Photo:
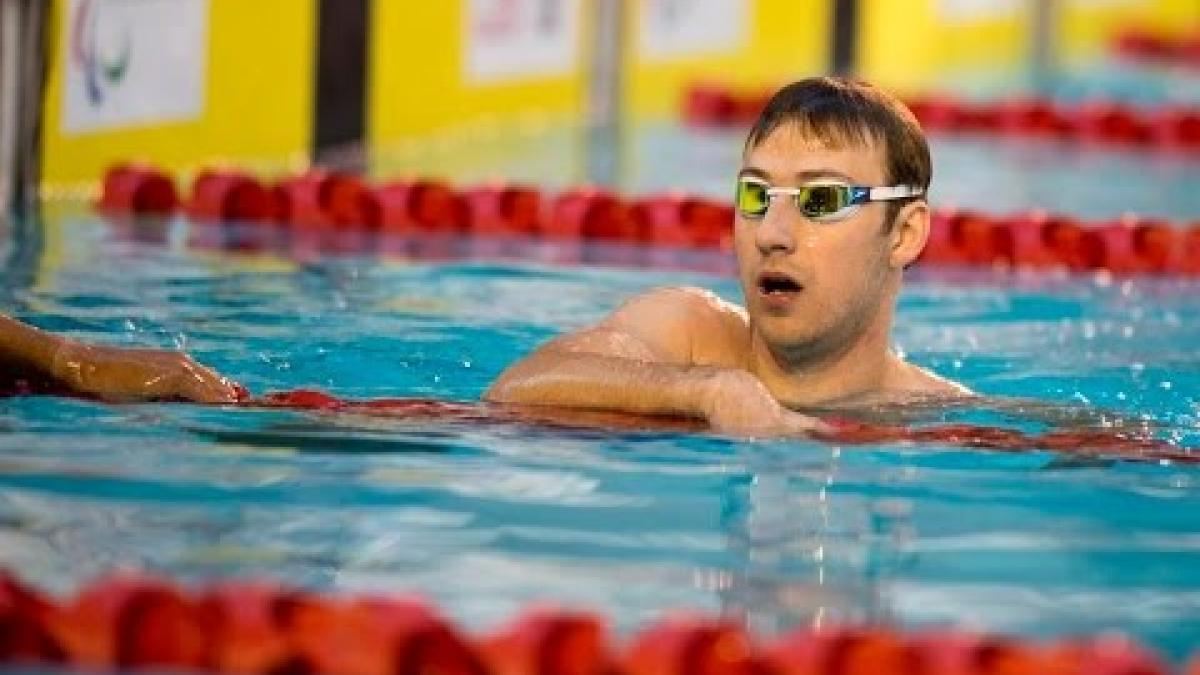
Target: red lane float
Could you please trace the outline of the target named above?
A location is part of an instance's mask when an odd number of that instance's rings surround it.
[[[920,260],[928,263],[1041,269],[1060,268],[1075,272],[1104,270],[1119,275],[1200,275],[1200,267],[1194,253],[1200,252],[1200,230],[1197,225],[1184,229],[1166,222],[1127,216],[1115,222],[1084,224],[1070,218],[1035,212],[999,218],[972,211],[936,210],[932,216],[930,237]]]
[[[945,628],[908,635],[883,626],[836,626],[819,630],[799,629],[775,638],[755,640],[738,623],[696,615],[677,615],[641,629],[618,647],[612,647],[604,619],[591,613],[541,608],[524,612],[490,633],[472,636],[441,617],[430,605],[415,597],[370,595],[332,598],[266,584],[227,582],[190,592],[162,580],[125,575],[95,582],[62,602],[40,595],[0,569],[0,666],[71,667],[86,671],[147,668],[261,675],[288,673],[355,675],[611,675],[1075,675],[1167,675],[1173,671],[1152,653],[1123,637],[1112,635],[1039,644]],[[1200,659],[1195,659],[1183,674],[1195,675]]]
[[[731,248],[731,227],[735,217],[732,206],[679,193],[669,193],[641,198],[634,202],[632,215],[640,228],[640,241],[657,246],[695,248]]]
[[[489,671],[497,675],[604,675],[613,658],[604,623],[599,617],[581,612],[543,608],[534,608],[524,612],[511,622],[480,642],[480,651]]]
[[[30,662],[61,662],[66,654],[49,630],[55,607],[12,577],[0,572],[0,663],[18,664]]]
[[[1187,66],[1200,68],[1200,31],[1175,37],[1135,28],[1120,33],[1113,42],[1112,49],[1118,55],[1127,59],[1162,63],[1169,65]]]
[[[104,212],[114,214],[169,215],[177,209],[179,202],[174,180],[158,168],[142,164],[122,164],[110,168],[104,176],[101,195],[97,207]]]
[[[413,598],[367,597],[344,600],[304,597],[290,605],[282,621],[295,653],[316,672],[344,675],[372,675],[442,673],[446,675],[484,675],[484,667],[474,648],[448,623],[443,620],[425,603]]]
[[[358,228],[377,229],[382,221],[382,209],[376,194],[370,185],[360,177],[346,174],[328,175],[323,208],[332,226],[339,229],[349,229]]]
[[[201,620],[195,603],[172,585],[156,580],[131,577],[117,577],[104,584],[87,588],[70,602],[50,614],[46,627],[74,666],[96,669],[134,668],[145,666],[168,666],[191,669],[205,667],[208,648],[207,631]]]
[[[276,205],[271,193],[263,183],[245,173],[234,170],[205,170],[197,174],[192,183],[190,198],[185,207],[185,213],[194,221],[240,222],[247,221],[268,221],[276,218]]]
[[[479,235],[513,235],[536,236],[539,231],[543,206],[541,193],[533,187],[492,183],[468,189],[464,194],[468,219],[472,233]]]
[[[447,183],[435,180],[400,180],[386,183],[377,189],[376,194],[381,210],[381,226],[384,231],[392,233],[401,233],[417,231],[436,231],[457,232],[465,230],[467,226],[468,208],[462,196]]]
[[[686,91],[684,97],[684,119],[692,126],[703,128],[716,128],[730,126],[733,120],[742,119],[738,112],[738,107],[733,93],[722,85],[696,85]]]
[[[327,210],[327,205],[330,183],[330,175],[324,172],[314,171],[303,174],[284,178],[273,186],[272,195],[275,201],[275,220],[296,228],[322,228],[332,225],[332,219]]]
[[[881,628],[869,629],[846,627],[817,632],[803,630],[781,637],[767,652],[766,659],[771,670],[782,675],[805,675],[809,673],[839,673],[845,675],[869,675],[873,673],[924,673],[929,664],[922,651],[922,639],[919,635],[916,640],[906,640]],[[953,640],[957,635],[951,633],[936,641],[936,645]]]
[[[740,626],[731,622],[716,622],[703,616],[676,616],[651,626],[635,636],[624,653],[619,671],[627,675],[753,675],[755,663],[755,651],[749,637]]]
[[[561,239],[588,239],[621,242],[636,242],[639,238],[639,229],[629,206],[609,191],[592,187],[584,187],[563,191],[553,202],[551,212],[541,231],[545,236]]]
[[[1076,104],[1066,104],[1043,98],[1019,97],[995,101],[973,102],[942,93],[908,99],[907,105],[926,130],[942,132],[988,134],[1064,140],[1087,143],[1136,147],[1150,147],[1193,154],[1200,151],[1200,107],[1175,104],[1141,110],[1111,100],[1091,100]],[[692,88],[684,98],[683,118],[690,126],[704,128],[738,128],[752,124],[769,99],[769,93],[742,95],[714,85],[703,85]]]
[[[293,647],[286,621],[292,609],[305,600],[303,595],[266,583],[224,582],[209,588],[203,595],[199,605],[201,618],[210,631],[210,650],[206,665],[212,670],[226,673],[257,674],[316,671],[314,666]]]

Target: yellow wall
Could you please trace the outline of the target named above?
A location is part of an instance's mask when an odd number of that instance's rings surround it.
[[[1029,49],[1030,3],[1015,3],[1013,11],[972,18],[967,17],[949,18],[939,10],[939,0],[863,0],[861,4],[860,29],[857,54],[860,75],[883,86],[902,92],[921,91],[935,84],[945,76],[963,73],[1009,71],[1025,63]]]
[[[801,77],[822,73],[828,69],[831,42],[829,36],[832,19],[830,2],[799,2],[795,0],[747,0],[749,11],[745,43],[733,51],[651,63],[638,55],[639,14],[634,7],[639,0],[631,0],[626,13],[626,29],[625,61],[628,66],[625,85],[626,110],[637,118],[664,118],[676,116],[680,109],[682,95],[690,85],[706,80],[753,92],[774,88]]]
[[[1020,83],[1029,73],[1033,32],[1033,3],[1045,0],[1025,0],[1010,3],[1007,10],[985,10],[978,18],[948,16],[943,10],[947,0],[861,0],[862,11],[858,54],[861,76],[901,92],[918,92],[951,84],[969,88],[974,80],[986,86],[993,81],[1009,84]],[[1056,22],[1056,59],[1067,68],[1083,65],[1108,55],[1113,38],[1120,30],[1137,25],[1170,34],[1193,30],[1200,24],[1200,3],[1195,0],[1054,0],[1058,7]]]
[[[421,3],[375,0],[373,7],[368,135],[376,152],[372,163],[374,173],[385,175],[415,171],[476,179],[488,171],[512,173],[513,157],[529,152],[545,155],[540,165],[516,172],[533,176],[555,175],[549,183],[586,179],[578,147],[584,139],[560,131],[584,123],[590,31],[587,24],[593,0],[583,0],[578,62],[573,72],[563,76],[484,84],[467,82],[463,75],[463,13],[467,0]],[[636,120],[675,118],[686,89],[700,80],[717,81],[753,92],[827,69],[829,49],[830,3],[787,0],[745,0],[750,10],[744,43],[726,51],[656,59],[641,58],[638,42],[639,0],[626,1],[623,52],[623,111]]]
[[[577,51],[578,63],[571,74],[482,84],[465,81],[463,60],[463,25],[466,0],[444,0],[425,2],[393,0],[375,0],[372,4],[372,37],[368,59],[369,65],[368,137],[372,143],[385,147],[413,138],[452,134],[486,134],[489,129],[498,133],[506,124],[519,128],[577,118],[580,112],[584,93],[583,62],[584,46]],[[581,7],[593,0],[581,0]]]
[[[1062,7],[1058,24],[1058,36],[1061,60],[1068,65],[1076,65],[1107,55],[1113,36],[1120,31],[1133,27],[1142,27],[1168,35],[1190,32],[1200,28],[1200,0],[1131,0],[1100,2],[1093,0],[1059,0]]]
[[[61,129],[64,71],[68,46],[61,43],[62,23],[66,18],[66,0],[54,0],[52,12],[54,51],[45,106],[43,155],[45,192],[52,195],[60,190],[92,186],[111,163],[138,158],[184,173],[210,161],[231,161],[262,170],[281,169],[290,163],[303,162],[310,145],[313,111],[313,67],[315,55],[315,0],[210,0],[209,45],[203,113],[197,120],[66,135]]]

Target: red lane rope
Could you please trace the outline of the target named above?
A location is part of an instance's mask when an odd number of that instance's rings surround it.
[[[1186,464],[1200,464],[1200,453],[1151,437],[1098,429],[1061,430],[1032,435],[1012,429],[965,424],[945,425],[915,428],[867,424],[829,417],[826,422],[835,428],[831,431],[814,434],[816,439],[833,444],[854,445],[893,443],[938,444],[1011,452],[1042,450],[1074,456],[1115,458],[1140,462],[1168,461]],[[526,423],[573,427],[599,427],[627,429],[700,431],[707,427],[702,421],[685,418],[636,415],[547,407],[455,402],[417,398],[348,399],[309,389],[272,392],[258,399],[248,398],[242,405],[358,414],[413,421],[462,422],[475,424],[502,423]]]
[[[238,171],[203,171],[194,181],[183,211],[199,223],[253,224],[303,239],[329,233],[351,236],[374,234],[435,234],[470,238],[521,237],[560,243],[590,241],[647,245],[664,251],[727,250],[731,247],[732,206],[725,202],[677,193],[660,194],[629,200],[599,188],[575,188],[549,197],[534,187],[496,183],[460,190],[442,181],[417,179],[373,185],[354,175],[315,171],[269,184]],[[1200,276],[1200,221],[1187,225],[1129,215],[1109,222],[1090,222],[1037,211],[1006,216],[990,215],[970,210],[936,209],[921,264],[1073,271],[1103,271],[1117,275]],[[119,165],[108,172],[98,207],[115,216],[170,214],[181,207],[172,179],[159,169],[143,165]],[[309,243],[317,249],[323,245],[319,240]]]
[[[752,636],[736,621],[679,613],[645,627],[623,641],[610,634],[606,618],[589,612],[547,607],[531,607],[487,634],[471,634],[454,625],[423,599],[407,595],[325,596],[269,583],[225,582],[190,590],[154,577],[126,574],[96,581],[67,599],[48,598],[0,569],[0,666],[65,666],[82,669],[168,669],[247,674],[298,673],[356,675],[897,675],[1164,675],[1174,672],[1200,675],[1200,654],[1186,670],[1173,670],[1152,653],[1129,640],[1111,634],[1042,644],[948,628],[908,634],[883,626],[841,626],[817,630],[802,628],[778,637]]]
[[[1149,30],[1133,28],[1120,34],[1113,40],[1112,49],[1115,54],[1128,59],[1169,65],[1189,67],[1200,70],[1200,28],[1189,35],[1174,37],[1163,35]]]
[[[1116,101],[1094,100],[1076,104],[1062,104],[1049,99],[1028,97],[986,102],[969,101],[947,94],[911,98],[907,104],[927,132],[964,132],[1010,137],[1038,138],[1087,144],[1153,149],[1200,157],[1200,106],[1171,105],[1150,109],[1139,109]],[[769,91],[741,94],[721,85],[699,85],[688,90],[683,103],[683,118],[688,125],[699,128],[741,128],[750,127],[773,93]]]
[[[402,397],[367,399],[341,398],[316,389],[294,389],[274,392],[255,398],[244,391],[240,406],[252,408],[277,408],[381,417],[410,422],[431,422],[441,424],[523,424],[567,428],[601,428],[611,430],[700,432],[709,429],[705,421],[693,418],[647,415],[543,406],[527,406]],[[844,418],[827,417],[822,419],[833,429],[811,434],[815,439],[832,444],[849,445],[872,445],[893,443],[938,444],[1006,452],[1047,451],[1070,456],[1117,459],[1136,462],[1170,462],[1182,464],[1200,464],[1200,451],[1147,435],[1092,428],[1059,430],[1031,434],[1008,428],[963,424],[908,427],[861,423]],[[56,388],[25,386],[0,391],[0,397],[41,394],[75,396],[71,392]]]

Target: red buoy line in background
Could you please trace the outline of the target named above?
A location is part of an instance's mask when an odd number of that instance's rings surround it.
[[[572,188],[551,196],[531,186],[495,183],[461,189],[442,181],[426,179],[394,180],[376,185],[354,175],[315,170],[269,183],[237,170],[205,170],[195,177],[186,201],[177,193],[174,182],[164,171],[145,165],[128,164],[115,167],[106,173],[98,207],[110,214],[168,215],[181,210],[196,222],[254,224],[303,231],[358,231],[401,234],[436,233],[488,236],[509,235],[560,241],[600,241],[682,249],[717,250],[730,248],[734,215],[730,203],[670,192],[627,200],[607,190],[590,187]],[[1034,211],[1001,217],[970,210],[935,209],[930,238],[921,260],[922,264],[1024,268],[1038,270],[1105,271],[1118,275],[1149,275],[1200,276],[1200,221],[1187,225],[1129,215],[1109,222],[1086,222],[1067,216]]]
[[[1097,100],[1074,104],[1065,104],[1042,98],[1026,97],[984,102],[974,102],[947,95],[930,95],[905,101],[926,131],[983,133],[1011,137],[1042,138],[1106,146],[1148,148],[1200,156],[1200,106],[1174,105],[1142,110],[1115,101]],[[683,118],[690,126],[704,128],[739,128],[751,126],[774,92],[740,94],[720,85],[696,85],[685,94]]]
[[[1200,70],[1200,26],[1194,32],[1174,37],[1161,34],[1147,29],[1133,28],[1120,33],[1112,43],[1112,51],[1119,56],[1130,59],[1193,68]]]
[[[602,615],[550,607],[530,608],[487,634],[473,635],[454,625],[423,599],[406,595],[325,596],[269,583],[222,582],[192,591],[153,577],[126,574],[99,580],[63,600],[47,597],[0,570],[0,666],[35,665],[68,666],[83,669],[164,669],[251,674],[302,673],[349,675],[726,675],[1162,675],[1173,672],[1200,675],[1200,655],[1185,670],[1172,670],[1150,652],[1123,637],[1109,635],[1040,644],[958,630],[938,629],[907,635],[883,626],[804,628],[773,638],[753,637],[734,621],[680,613],[648,626],[624,640],[615,639]]]

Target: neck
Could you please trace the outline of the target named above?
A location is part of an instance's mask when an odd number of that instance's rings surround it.
[[[888,347],[891,324],[890,312],[882,310],[859,335],[825,350],[818,348],[792,353],[770,347],[757,330],[751,330],[751,369],[782,404],[791,407],[808,407],[839,400],[865,396],[885,390],[900,362]]]

